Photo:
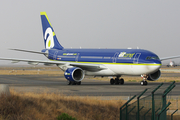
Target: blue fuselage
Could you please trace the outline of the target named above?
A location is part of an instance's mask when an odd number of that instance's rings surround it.
[[[152,52],[148,51],[149,50],[137,49],[65,49],[61,50],[53,49],[49,49],[48,52],[48,59],[62,61],[82,62],[95,63],[114,63],[133,64],[161,64],[161,62],[158,56]],[[43,52],[47,51],[47,49],[42,50],[42,52]]]

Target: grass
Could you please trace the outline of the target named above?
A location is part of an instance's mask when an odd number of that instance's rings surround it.
[[[51,75],[52,76],[63,75],[63,72],[61,70],[57,71],[53,71],[49,70],[50,71],[36,70],[0,70],[0,74],[3,75]]]
[[[0,118],[9,120],[12,119],[22,120],[27,119],[25,120],[37,119],[42,120],[47,119],[57,119],[57,118],[60,114],[65,113],[79,120],[118,120],[119,118],[119,107],[124,104],[123,103],[122,101],[118,100],[101,100],[94,98],[86,97],[70,96],[66,96],[62,94],[52,94],[54,93],[49,94],[45,93],[41,94],[31,93],[33,92],[22,93],[18,93],[13,90],[10,90],[11,94],[11,96],[7,96],[3,95],[0,97]]]
[[[26,92],[18,93],[12,89],[10,90],[11,96],[7,96],[3,95],[0,98],[0,119],[5,120],[3,119],[9,120],[13,119],[20,120],[25,120],[23,119],[30,120],[35,119],[42,120],[46,119],[47,120],[57,120],[57,117],[64,113],[65,113],[72,117],[77,119],[78,120],[119,120],[119,108],[127,101],[117,100],[100,100],[95,97],[91,97],[67,96],[63,94],[55,94],[53,93],[49,94],[46,92],[39,94],[30,92]],[[177,109],[177,104],[180,104],[180,100],[179,102],[178,99],[171,99],[171,105],[170,110],[174,110]]]
[[[34,119],[50,119],[54,120],[58,118],[57,117],[63,113],[65,113],[69,115],[78,120],[118,120],[119,118],[119,108],[127,101],[123,100],[99,100],[98,98],[73,96],[66,96],[63,94],[53,94],[55,93],[48,94],[48,92],[41,93],[41,94],[29,92],[19,93],[13,90],[10,90],[11,94],[11,96],[4,96],[0,97],[0,119],[5,119],[9,120],[14,119],[20,120],[25,119],[29,120]],[[59,69],[55,67],[45,68],[36,68],[32,67],[32,68],[25,69],[27,68],[16,68],[14,71],[12,67],[5,70],[1,69],[0,70],[0,74],[3,75],[47,75],[52,76],[63,75],[63,72]],[[176,81],[176,82],[180,81],[180,77],[169,77],[163,76],[158,80],[154,82],[172,82],[172,79]],[[123,76],[125,82],[140,82],[142,78],[138,77],[133,77]],[[174,110],[180,107],[177,106],[180,105],[180,101],[176,100],[172,99],[169,101],[173,104],[171,104],[169,109]],[[103,78],[98,77],[93,79],[109,81],[109,77],[105,77]],[[150,82],[152,81],[147,81]]]

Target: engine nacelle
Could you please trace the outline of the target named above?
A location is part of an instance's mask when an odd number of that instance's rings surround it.
[[[80,82],[81,81],[84,79],[84,72],[81,68],[75,67],[71,67],[73,68],[69,68],[65,71],[64,75],[67,80],[72,81]]]
[[[147,80],[154,81],[158,80],[159,79],[161,75],[161,71],[159,70],[154,73],[150,74],[149,73]]]

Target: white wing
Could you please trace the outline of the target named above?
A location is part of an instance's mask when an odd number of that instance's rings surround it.
[[[168,57],[160,58],[161,61],[170,59],[179,58],[180,58],[180,55],[176,56],[172,56]]]
[[[84,70],[93,71],[99,71],[103,69],[107,69],[108,68],[101,64],[91,64],[85,63],[87,64],[83,63],[70,62],[56,61],[51,61],[47,60],[49,61],[39,60],[24,59],[12,58],[0,58],[0,60],[9,60],[13,62],[14,63],[21,62],[19,61],[26,62],[29,64],[36,65],[40,63],[44,63],[46,65],[50,65],[50,64],[54,65],[52,64],[59,65],[64,65],[78,67]]]

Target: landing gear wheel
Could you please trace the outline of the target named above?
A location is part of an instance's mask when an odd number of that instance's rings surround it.
[[[80,82],[72,81],[67,81],[68,85],[81,85],[81,80]]]
[[[73,80],[72,85],[76,85],[78,83],[74,81]]]
[[[122,77],[119,81],[119,84],[124,84],[124,79]]]
[[[71,81],[67,81],[68,85],[71,85],[73,83]]]
[[[115,81],[113,78],[111,79],[110,80],[110,84],[113,85],[114,85]]]
[[[144,81],[144,85],[147,85],[149,83],[146,81]]]
[[[140,76],[144,79],[140,82],[140,84],[141,86],[146,85],[149,83],[146,81],[148,77],[148,75],[144,74]]]
[[[143,85],[147,85],[149,83],[146,81],[141,81],[140,83],[143,87]]]
[[[123,78],[119,79],[121,76],[116,76],[116,78],[115,79],[111,78],[110,80],[110,84],[112,85],[116,84],[114,85],[124,84],[124,79]]]
[[[115,85],[118,85],[119,83],[119,79],[117,78],[115,78]]]
[[[81,81],[76,83],[78,84],[76,85],[81,85]]]

